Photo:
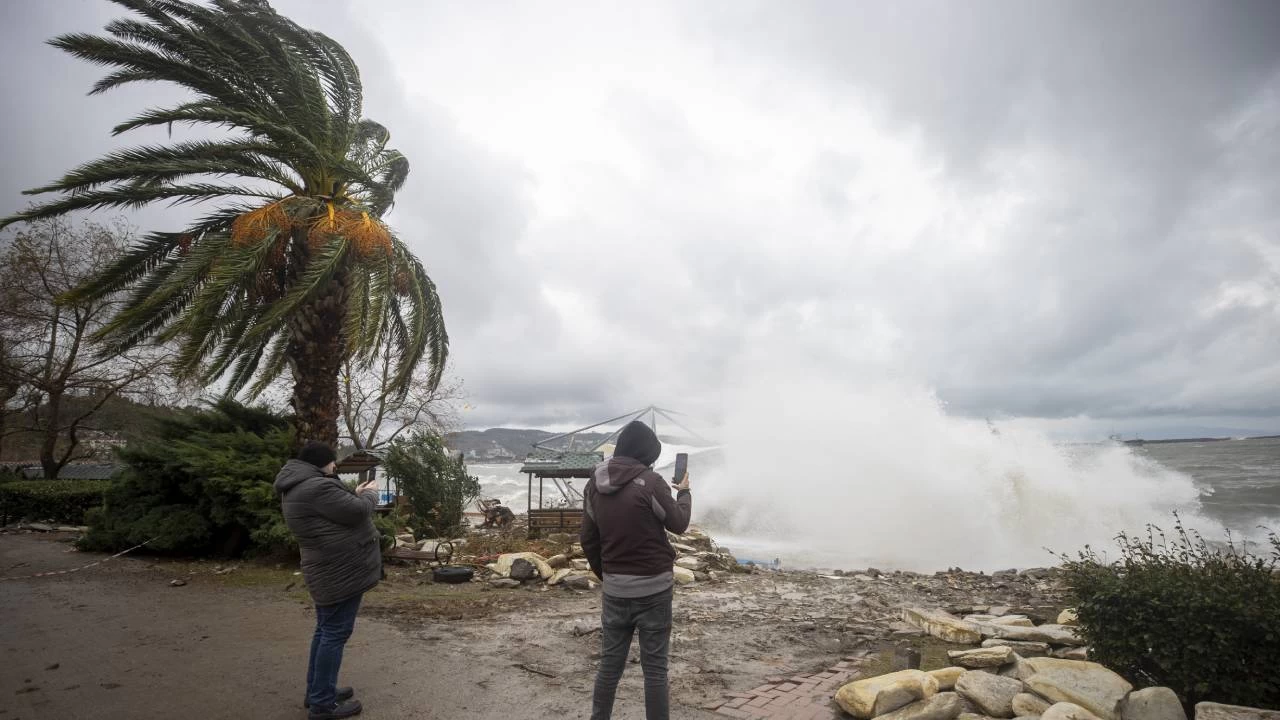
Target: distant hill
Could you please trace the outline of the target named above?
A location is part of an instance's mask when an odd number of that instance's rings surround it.
[[[469,462],[513,462],[521,460],[532,450],[533,443],[545,440],[559,434],[548,431],[532,429],[492,428],[480,431],[473,430],[451,433],[445,437],[446,445],[455,452],[462,452]],[[587,449],[607,437],[609,433],[581,433],[576,437],[575,448]],[[567,440],[556,443],[559,448],[567,448]]]
[[[109,398],[96,413],[83,424],[78,434],[81,444],[77,453],[87,453],[91,461],[114,461],[114,449],[129,442],[153,435],[162,421],[178,416],[183,411],[178,408],[137,403],[126,397]],[[23,413],[9,412],[5,419],[6,427],[15,433],[5,438],[0,446],[0,462],[32,462],[38,460],[42,437],[34,432],[19,432],[19,428],[32,426],[32,410]],[[68,396],[63,398],[62,412],[68,417],[87,412],[97,400],[82,396]],[[47,412],[43,406],[39,412]]]

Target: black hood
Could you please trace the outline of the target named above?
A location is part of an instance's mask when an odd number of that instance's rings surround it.
[[[655,463],[661,454],[662,444],[652,429],[639,420],[631,422],[623,428],[619,436],[614,452],[614,457],[620,457],[633,459],[645,466],[650,466]]]

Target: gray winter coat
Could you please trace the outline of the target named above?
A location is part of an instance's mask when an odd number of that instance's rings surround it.
[[[290,459],[278,473],[273,487],[282,495],[283,514],[288,527],[297,539],[301,549],[301,569],[313,601],[318,605],[329,605],[344,601],[375,586],[381,580],[382,560],[378,533],[371,519],[378,495],[373,489],[357,495],[335,477],[325,476],[320,469],[302,460]]]

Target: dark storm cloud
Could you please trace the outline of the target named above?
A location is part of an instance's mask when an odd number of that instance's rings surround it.
[[[795,327],[855,354],[868,342],[934,387],[954,412],[980,416],[1089,417],[1135,422],[1172,416],[1258,419],[1250,427],[1280,423],[1280,47],[1280,5],[1270,2],[675,3],[657,4],[472,5],[277,1],[277,8],[343,42],[362,65],[366,114],[386,124],[414,167],[390,220],[421,257],[444,296],[456,370],[471,393],[470,424],[575,424],[650,403],[711,409],[734,359],[774,342],[777,327]],[[95,30],[122,11],[106,3],[65,1],[5,5],[3,93],[22,102],[6,116],[8,166],[0,189],[13,210],[27,202],[16,193],[133,138],[109,139],[109,127],[141,107],[173,99],[163,87],[140,87],[88,99],[83,94],[101,72],[40,43],[58,32]],[[161,210],[134,216],[139,225],[177,222],[182,214]]]

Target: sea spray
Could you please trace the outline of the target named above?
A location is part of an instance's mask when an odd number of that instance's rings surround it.
[[[738,367],[724,393],[723,466],[711,470],[690,463],[695,477],[697,518],[737,554],[764,561],[778,556],[785,564],[849,568],[872,566],[927,571],[955,566],[985,570],[1051,564],[1055,559],[1050,551],[1072,552],[1088,544],[1109,549],[1117,532],[1142,530],[1148,522],[1165,523],[1176,509],[1191,527],[1213,528],[1199,513],[1199,492],[1190,477],[1164,468],[1118,444],[1061,445],[1020,423],[992,423],[951,415],[930,389],[884,368],[815,362],[812,355],[761,353]]]

